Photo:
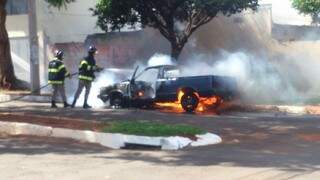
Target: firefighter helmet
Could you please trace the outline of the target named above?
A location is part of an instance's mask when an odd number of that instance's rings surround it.
[[[55,53],[55,57],[59,59],[63,59],[62,58],[64,54],[65,53],[61,50],[56,50]]]
[[[88,52],[89,53],[96,53],[97,52],[97,48],[95,46],[91,45],[90,47],[89,45]]]

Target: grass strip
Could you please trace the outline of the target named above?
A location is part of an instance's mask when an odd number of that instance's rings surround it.
[[[171,136],[193,136],[199,134],[203,134],[206,132],[205,131],[199,128],[188,125],[173,125],[157,123],[153,122],[135,121],[125,121],[121,122],[114,122],[102,129],[103,132],[110,133],[119,133],[124,134],[131,135],[152,136],[150,137],[162,136],[166,137]]]

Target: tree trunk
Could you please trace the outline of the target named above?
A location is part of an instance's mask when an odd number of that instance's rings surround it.
[[[173,42],[171,42],[171,56],[173,60],[178,61],[180,55],[182,51],[185,44],[180,44]]]
[[[0,3],[0,88],[2,88],[11,89],[16,88],[17,82],[14,74],[14,70],[12,62],[10,47],[10,44],[8,35],[5,25],[6,27],[6,16],[7,16],[6,12],[5,7],[7,0],[1,0]]]

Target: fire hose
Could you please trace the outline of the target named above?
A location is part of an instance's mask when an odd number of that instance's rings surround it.
[[[25,94],[27,95],[20,96],[16,98],[11,99],[6,101],[0,101],[0,104],[7,103],[20,100],[28,96],[30,96],[30,94]],[[35,90],[31,91],[31,95],[32,94],[41,90],[49,86],[50,84],[48,83]],[[65,77],[69,77],[70,79],[76,75],[80,74],[77,72],[75,73],[73,73]]]
[[[43,86],[42,86],[39,88],[30,92],[30,94],[26,94],[27,95],[20,96],[16,98],[11,99],[6,101],[0,101],[0,104],[2,104],[6,103],[20,100],[24,98],[25,97],[30,96],[31,93],[32,94],[41,90],[49,86],[50,84],[48,83],[46,84]],[[70,79],[76,75],[77,75],[80,73],[79,72],[73,73],[65,77],[70,77]],[[105,68],[100,68],[95,71],[99,72],[101,71]],[[73,45],[78,51],[80,54],[80,51],[74,43]]]

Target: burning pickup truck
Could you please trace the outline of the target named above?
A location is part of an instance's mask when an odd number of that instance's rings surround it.
[[[201,76],[179,77],[179,70],[177,66],[169,65],[163,65],[161,66],[157,66],[147,67],[138,74],[139,66],[135,69],[131,79],[109,86],[101,88],[98,96],[104,103],[109,102],[110,106],[115,107],[127,107],[131,106],[150,107],[156,104],[160,104],[173,103],[178,105],[183,108],[184,111],[188,112],[192,112],[198,109],[203,110],[203,104],[209,105],[215,107],[219,106],[224,101],[228,101],[234,99],[237,93],[237,87],[236,80],[231,77],[207,75],[209,76]]]

